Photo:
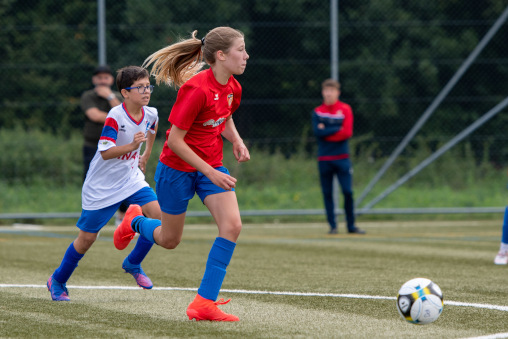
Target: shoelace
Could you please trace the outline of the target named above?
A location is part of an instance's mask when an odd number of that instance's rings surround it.
[[[222,298],[217,301],[213,303],[216,305],[223,305],[228,303],[232,300],[230,299],[229,299],[226,301],[225,302],[223,298]]]
[[[130,239],[134,238],[135,234],[136,233],[132,233],[132,234],[125,235],[120,238],[122,239]]]

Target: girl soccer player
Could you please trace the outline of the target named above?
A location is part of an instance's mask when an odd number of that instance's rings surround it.
[[[149,102],[153,87],[150,83],[148,71],[142,67],[131,66],[119,69],[116,81],[119,90],[124,98],[124,103],[111,109],[107,116],[98,145],[98,149],[90,165],[82,190],[82,212],[76,226],[80,229],[77,239],[68,248],[60,265],[50,277],[47,283],[52,299],[58,301],[69,301],[66,283],[81,259],[97,238],[98,233],[111,218],[122,202],[141,205],[142,212],[153,218],[161,218],[161,211],[155,194],[143,177],[151,153],[158,125],[158,114],[155,108],[146,106]],[[123,262],[122,268],[133,276],[139,286],[145,289],[151,289],[153,284],[143,271],[140,264],[154,244],[140,236],[133,250]],[[142,142],[146,142],[145,152],[140,156]]]
[[[169,118],[170,126],[155,175],[157,193],[162,212],[161,221],[143,217],[139,206],[130,206],[123,221],[114,233],[115,246],[119,249],[125,248],[136,232],[153,242],[168,249],[174,249],[181,241],[188,202],[196,192],[210,211],[218,227],[218,235],[209,253],[205,272],[196,296],[187,309],[188,319],[224,321],[239,321],[238,317],[223,312],[216,305],[228,303],[223,300],[216,301],[237,241],[242,225],[234,188],[237,181],[222,164],[222,135],[232,143],[234,155],[238,162],[248,161],[251,155],[239,135],[232,119],[233,112],[240,106],[241,86],[233,76],[244,73],[249,56],[246,51],[243,33],[229,27],[219,27],[212,30],[201,40],[196,38],[196,31],[192,32],[192,37],[161,49],[147,58],[144,67],[153,64],[151,74],[155,75],[157,83],[163,82],[180,88]],[[195,74],[202,66],[202,57],[211,68]]]

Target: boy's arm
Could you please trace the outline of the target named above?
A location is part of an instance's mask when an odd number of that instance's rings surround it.
[[[145,157],[149,158],[151,154],[152,150],[155,140],[158,128],[158,124],[156,124],[154,128],[154,132],[148,134],[144,152],[142,156]]]
[[[145,145],[145,149],[139,160],[139,165],[140,169],[144,172],[146,171],[146,166],[149,158],[151,154],[152,150],[155,140],[158,128],[158,124],[156,124],[154,129],[154,133],[148,133],[147,140]]]
[[[129,144],[124,145],[120,146],[114,146],[104,151],[100,151],[101,155],[104,160],[109,160],[121,156],[138,149],[139,145],[147,140],[143,132],[138,132],[133,136],[133,141]]]

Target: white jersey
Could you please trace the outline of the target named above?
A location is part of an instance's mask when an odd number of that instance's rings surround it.
[[[136,150],[114,159],[104,160],[99,152],[107,150],[115,146],[120,146],[132,143],[135,134],[140,131],[146,134],[149,130],[154,135],[158,119],[158,113],[156,108],[146,106],[142,107],[143,115],[140,121],[135,121],[127,111],[124,103],[111,109],[107,116],[98,145],[98,150],[90,164],[82,190],[82,208],[86,210],[96,210],[108,207],[125,199],[144,187],[149,186],[142,171],[138,168],[141,145]]]

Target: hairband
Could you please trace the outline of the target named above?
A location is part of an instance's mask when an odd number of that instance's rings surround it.
[[[204,36],[201,40],[201,44],[204,45],[205,44],[205,40]]]

